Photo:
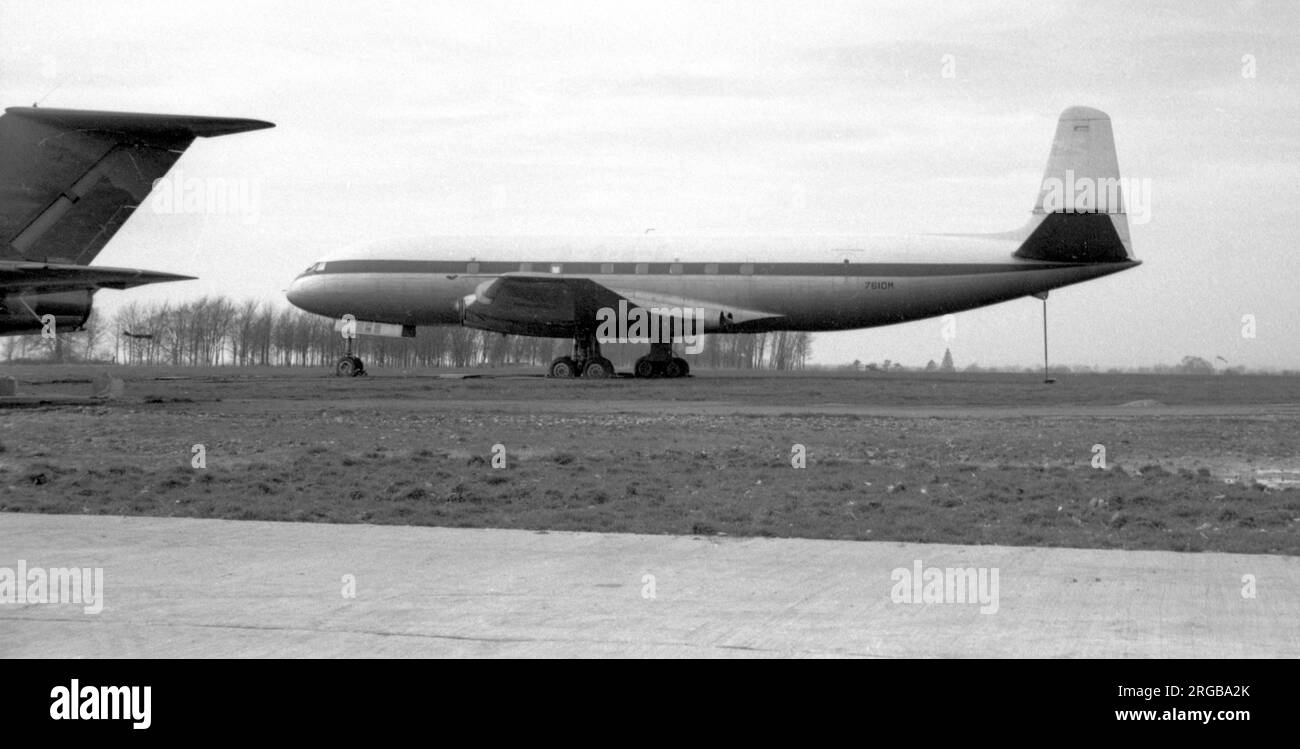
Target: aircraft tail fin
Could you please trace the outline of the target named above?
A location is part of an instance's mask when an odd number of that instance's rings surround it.
[[[245,119],[19,107],[10,107],[0,117],[0,258],[83,265],[90,262],[153,190],[154,181],[164,176],[194,139],[273,127],[272,123]]]
[[[1132,251],[1110,118],[1102,111],[1085,107],[1072,107],[1063,111],[1059,119],[1048,162],[1029,224],[1025,228],[1026,238],[1014,255],[1019,258],[1044,261],[1086,263],[1120,262],[1134,260]]]

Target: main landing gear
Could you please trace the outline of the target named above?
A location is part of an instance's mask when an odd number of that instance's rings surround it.
[[[601,355],[599,342],[592,334],[576,337],[572,355],[559,357],[552,362],[548,370],[548,376],[558,378],[570,378],[603,379],[617,376],[613,364]],[[689,375],[689,366],[685,359],[673,356],[671,343],[652,344],[650,353],[638,359],[634,367],[634,375],[639,378],[664,377],[674,378]]]
[[[553,361],[548,370],[548,376],[559,378],[572,378],[580,376],[589,379],[605,379],[615,377],[616,373],[612,363],[601,355],[599,341],[592,334],[584,334],[575,338],[572,356],[562,356]]]
[[[689,374],[689,366],[685,359],[674,357],[671,344],[667,343],[653,343],[649,354],[638,359],[634,366],[634,375],[639,378],[662,377],[672,378],[683,377]]]

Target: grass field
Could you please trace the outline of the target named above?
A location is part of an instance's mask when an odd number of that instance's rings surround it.
[[[436,372],[380,372],[346,381],[312,370],[109,368],[128,381],[123,399],[107,403],[0,408],[0,509],[15,511],[664,533],[1300,554],[1300,380],[1294,378],[1068,375],[1050,387],[1031,375],[961,374],[785,375],[704,373],[686,380],[575,382],[520,376],[449,379]],[[24,394],[82,393],[98,367],[10,367]],[[806,468],[792,467],[795,445],[803,445]],[[200,444],[206,467],[191,465]]]

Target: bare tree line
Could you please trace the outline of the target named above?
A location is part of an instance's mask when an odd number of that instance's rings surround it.
[[[292,308],[255,300],[237,301],[220,295],[183,303],[127,303],[106,323],[93,312],[83,331],[43,338],[38,334],[0,339],[0,351],[7,362],[31,359],[50,361],[109,361],[132,365],[208,366],[287,366],[332,367],[344,350],[344,342],[331,319]],[[505,335],[456,326],[419,327],[416,338],[358,337],[354,342],[354,353],[364,359],[368,367],[418,367],[545,366],[555,358],[570,352],[571,342],[555,339]],[[687,356],[693,367],[724,369],[803,369],[810,353],[810,333],[785,331],[762,334],[706,336],[701,354]],[[606,344],[602,352],[624,371],[649,349],[645,344]]]

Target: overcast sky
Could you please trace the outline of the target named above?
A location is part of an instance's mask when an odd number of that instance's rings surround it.
[[[1054,361],[1110,365],[1172,364],[1188,353],[1252,366],[1300,368],[1300,89],[1300,5],[1291,2],[869,3],[532,3],[198,2],[5,0],[0,6],[0,104],[252,117],[277,123],[271,130],[195,142],[171,176],[238,179],[255,201],[252,212],[217,214],[138,212],[95,262],[191,274],[202,280],[96,296],[102,313],[130,299],[190,298],[213,292],[283,301],[282,290],[300,269],[341,246],[391,236],[446,234],[690,234],[883,234],[1004,230],[1022,226],[1033,203],[1059,111],[1074,104],[1098,107],[1112,115],[1122,176],[1150,181],[1150,220],[1131,227],[1139,269],[1052,293],[1050,317]],[[956,339],[945,342],[938,320],[815,337],[815,363],[892,360],[918,366],[952,348],[957,363],[1033,364],[1041,359],[1040,304],[1026,299],[959,314]],[[1256,338],[1242,337],[1242,316],[1255,315]]]

